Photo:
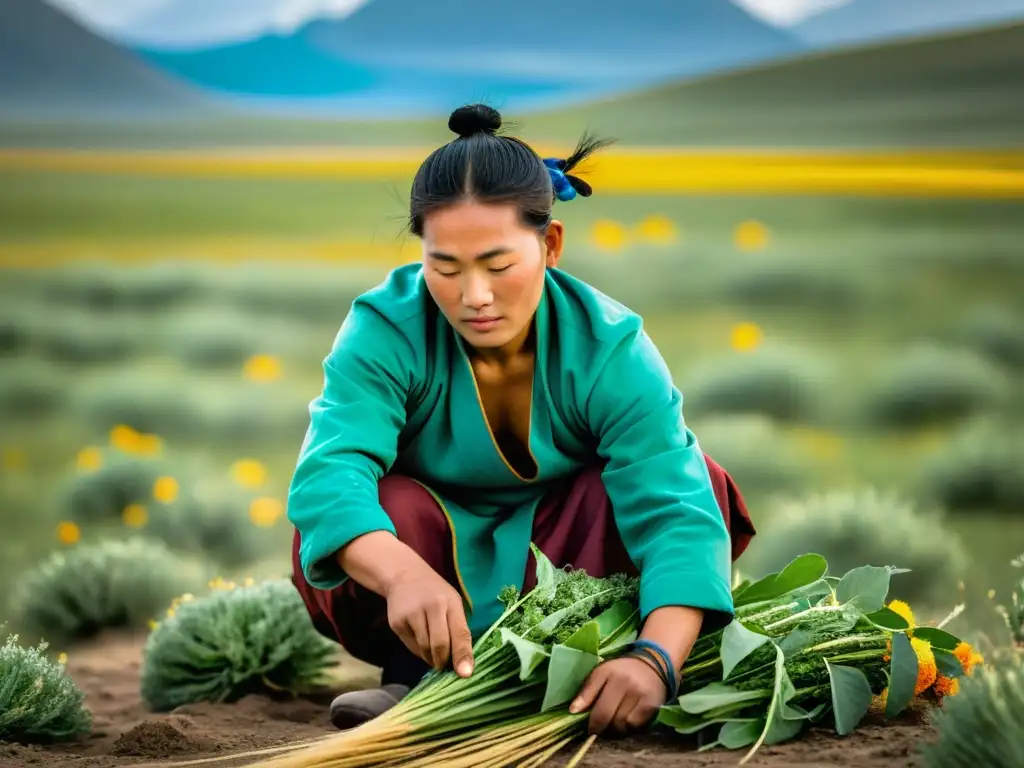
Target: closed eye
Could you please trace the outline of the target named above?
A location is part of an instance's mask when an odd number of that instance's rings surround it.
[[[500,273],[505,271],[509,269],[512,265],[508,265],[498,268],[489,268],[489,271],[493,273]]]

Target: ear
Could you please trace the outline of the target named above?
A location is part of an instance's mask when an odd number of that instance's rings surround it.
[[[549,224],[543,239],[544,243],[545,258],[547,267],[557,267],[559,261],[562,254],[564,239],[564,225],[558,220],[552,220]]]

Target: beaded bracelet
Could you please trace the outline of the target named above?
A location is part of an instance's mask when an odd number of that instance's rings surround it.
[[[678,677],[669,653],[659,644],[653,641],[642,639],[638,639],[629,646],[628,654],[632,656],[642,656],[653,661],[655,666],[658,670],[667,691],[667,702],[673,701],[678,693]],[[660,664],[657,657],[660,657]]]

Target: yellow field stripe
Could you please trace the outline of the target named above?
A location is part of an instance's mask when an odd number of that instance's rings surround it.
[[[125,267],[148,266],[163,261],[198,266],[214,263],[220,266],[264,264],[278,266],[282,263],[345,265],[376,269],[393,267],[420,259],[420,242],[412,238],[394,242],[263,237],[257,238],[222,237],[168,237],[128,238],[48,237],[38,240],[0,242],[0,269],[22,269],[58,267],[73,263],[100,263]]]
[[[726,193],[759,194],[795,193],[993,197],[1024,197],[1024,150],[841,151],[685,150],[666,148],[626,148],[609,151],[595,159],[587,170],[588,178],[604,192],[625,194]],[[360,182],[410,179],[429,149],[362,148],[335,150],[113,151],[0,150],[0,170],[196,178],[329,179]],[[565,148],[542,148],[542,154],[564,154]]]

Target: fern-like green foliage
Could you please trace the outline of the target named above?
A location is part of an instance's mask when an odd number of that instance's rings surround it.
[[[293,584],[286,580],[273,580],[247,586],[215,590],[205,597],[178,602],[149,637],[144,652],[141,689],[143,701],[153,711],[167,711],[182,705],[199,701],[230,702],[247,695],[281,693],[298,694],[318,687],[326,682],[326,672],[333,665],[336,646],[317,632]]]
[[[1024,657],[1015,656],[990,667],[976,668],[970,677],[960,678],[959,693],[945,699],[932,719],[939,738],[922,747],[926,768],[961,768],[968,765],[989,768],[1018,768],[1024,764]]]
[[[91,637],[108,628],[143,628],[160,615],[174,596],[197,590],[205,581],[201,568],[180,558],[160,543],[143,539],[132,539],[83,544],[53,553],[37,566],[23,575],[16,584],[13,606],[20,625],[28,632],[37,634],[52,644],[67,643]]]
[[[815,552],[824,556],[835,573],[843,573],[862,564],[892,565],[910,569],[894,585],[894,597],[913,602],[940,599],[953,588],[967,566],[966,552],[961,541],[938,514],[918,510],[910,501],[895,494],[883,493],[871,488],[860,488],[853,491],[832,491],[779,502],[766,519],[741,563],[743,570],[757,578],[779,570],[804,552]]]
[[[67,674],[63,665],[50,660],[45,654],[48,646],[43,642],[34,648],[23,647],[18,642],[18,636],[12,634],[0,648],[0,741],[28,743],[45,743],[72,740],[91,731],[92,715],[84,705],[84,695]]]

